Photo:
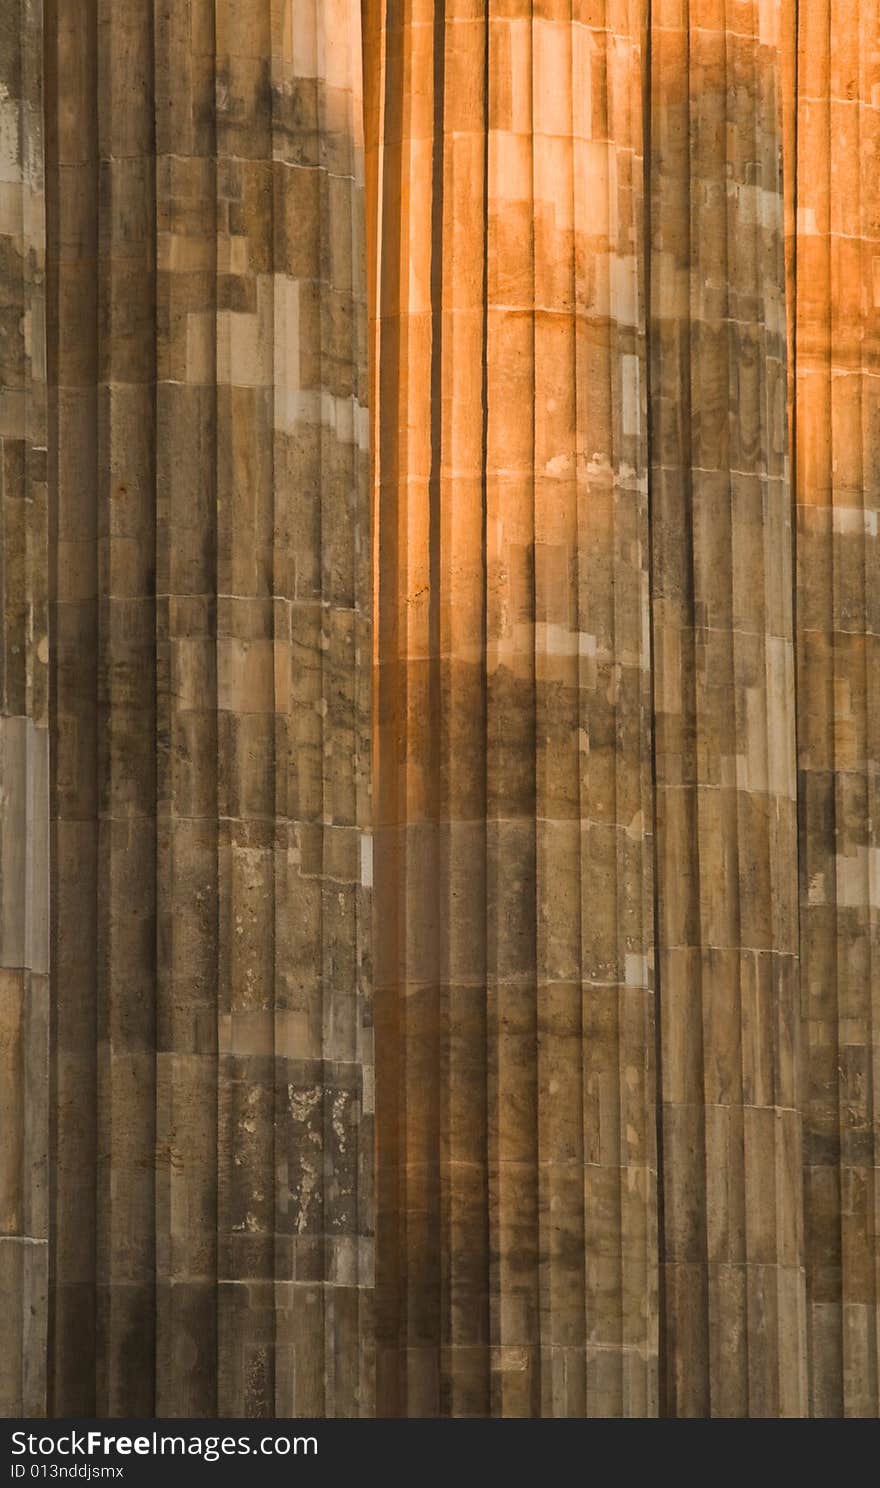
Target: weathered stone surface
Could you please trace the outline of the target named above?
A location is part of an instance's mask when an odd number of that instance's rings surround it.
[[[63,1415],[350,1415],[371,1409],[369,1287],[373,1278],[369,834],[370,598],[359,26],[346,0],[309,9],[187,0],[154,11],[135,0],[56,0],[50,21],[50,246],[55,259],[50,310],[56,505],[53,757],[55,1074],[52,1407]]]
[[[536,0],[279,3],[275,0],[10,0],[0,21],[0,1303],[0,1411],[36,1415],[871,1415],[880,1412],[877,1197],[878,818],[877,646],[880,21],[875,0]],[[371,943],[377,952],[374,1092]]]
[[[642,220],[641,38],[637,13],[620,6],[601,17],[548,3],[533,12],[442,4],[405,14],[395,5],[367,7],[368,165],[378,186],[375,497],[378,647],[376,957],[378,1149],[377,1405],[382,1413],[531,1415],[642,1414],[655,1411],[657,1342],[647,498]]]

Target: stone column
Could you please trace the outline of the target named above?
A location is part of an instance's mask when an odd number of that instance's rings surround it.
[[[3,1320],[3,1344],[0,1350],[0,1415],[42,1416],[46,1403],[48,1022],[48,617],[43,150],[42,91],[42,15],[39,0],[16,0],[5,6],[0,27],[0,1129],[0,1314]]]
[[[799,0],[795,105],[797,132],[795,269],[798,673],[797,684],[800,800],[800,894],[804,1085],[804,1182],[811,1415],[872,1416],[880,1409],[878,1358],[878,1118],[880,1019],[880,694],[880,539],[880,95],[880,18],[872,0]]]
[[[649,1414],[655,1410],[657,1342],[647,497],[642,230],[641,9],[636,5],[475,8],[455,0],[409,6],[377,0],[366,8],[368,159],[375,366],[378,635],[376,770],[377,791],[378,1407],[382,1414],[530,1415]]]
[[[55,1043],[53,1410],[62,1415],[350,1415],[371,1409],[367,1287],[372,1282],[369,747],[370,607],[359,21],[348,0],[290,7],[271,0],[177,0],[153,7],[136,0],[51,0],[49,75],[52,283],[55,623],[53,748]]]
[[[785,297],[779,3],[655,0],[652,16],[650,256],[652,549],[662,1141],[664,1409],[670,1415],[798,1415],[806,1403],[801,1165],[791,508],[786,448]]]

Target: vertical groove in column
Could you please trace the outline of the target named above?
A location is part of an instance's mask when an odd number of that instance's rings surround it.
[[[433,694],[438,708],[437,796],[444,882],[438,974],[441,982],[440,1049],[442,1080],[438,1145],[446,1213],[440,1408],[442,1415],[485,1416],[490,1410],[490,1272],[487,1045],[485,892],[487,867],[485,755],[483,417],[485,215],[486,19],[481,8],[450,0],[435,10],[435,52],[443,50],[443,66],[435,68],[435,164],[436,256],[432,301],[440,335],[432,399],[437,442],[433,457],[436,474],[432,530],[437,544],[433,570],[437,675]]]
[[[611,139],[617,142],[619,219],[612,300],[613,351],[619,367],[616,419],[619,455],[616,465],[617,539],[615,549],[615,654],[621,667],[616,722],[618,785],[617,833],[618,853],[618,970],[621,1031],[618,1058],[621,1184],[621,1415],[652,1416],[658,1411],[659,1300],[658,1295],[658,1162],[655,1114],[658,1087],[655,1037],[657,968],[655,947],[651,673],[652,655],[649,589],[647,299],[643,246],[647,229],[644,186],[645,159],[644,79],[647,67],[643,8],[638,0],[628,0],[619,11],[613,7],[613,60],[609,85]]]
[[[377,1014],[379,1021],[379,1412],[566,1416],[655,1410],[656,1341],[651,894],[643,292],[638,249],[641,206],[641,17],[636,7],[603,20],[540,4],[534,12],[368,8],[368,138],[376,261],[378,443]],[[414,224],[434,220],[431,258],[416,248]]]
[[[878,1362],[876,1032],[878,1000],[877,762],[880,745],[875,677],[877,652],[878,510],[878,162],[880,119],[877,97],[878,15],[870,4],[801,0],[798,7],[796,91],[793,102],[797,134],[795,328],[796,334],[798,691],[801,875],[800,894],[805,1092],[804,1185],[811,1415],[872,1416],[880,1409]]]
[[[791,553],[786,447],[785,342],[778,8],[670,2],[652,7],[652,498],[659,926],[663,1006],[662,1059],[666,1389],[670,1414],[789,1415],[802,1413],[805,1394],[798,1059],[796,878]]]
[[[155,4],[157,306],[156,476],[157,880],[156,1181],[156,1413],[162,1416],[211,1416],[216,1412],[217,1142],[217,849],[216,496],[216,295],[217,283],[214,0],[187,0],[172,7]]]
[[[487,877],[485,895],[489,1032],[489,1188],[492,1415],[533,1416],[541,1414],[537,992],[538,894],[536,855],[538,843],[535,666],[535,330],[534,326],[536,233],[533,171],[534,67],[533,14],[531,5],[512,15],[489,5],[488,46],[487,256],[485,362],[486,431],[485,464],[486,502],[486,767]]]
[[[858,8],[859,57],[848,75],[857,77],[859,102],[854,156],[858,170],[858,197],[861,234],[856,260],[864,286],[870,265],[871,294],[859,300],[872,302],[873,317],[858,340],[859,468],[865,540],[855,587],[865,616],[863,654],[856,679],[863,687],[865,782],[857,797],[867,825],[867,853],[863,854],[860,877],[867,908],[865,931],[865,978],[857,998],[859,1035],[862,1046],[849,1078],[858,1095],[857,1122],[868,1150],[847,1176],[854,1253],[846,1299],[849,1309],[845,1379],[847,1414],[860,1417],[880,1415],[880,1195],[877,1182],[880,1148],[876,1052],[880,1037],[880,829],[877,812],[880,777],[880,723],[876,668],[878,625],[877,585],[880,572],[877,532],[880,503],[880,440],[877,372],[880,367],[880,287],[877,283],[880,252],[880,87],[880,16]],[[870,111],[862,107],[870,99]]]
[[[221,0],[216,9],[218,198],[217,380],[218,384],[218,609],[217,632],[218,732],[220,1047],[218,1161],[218,1407],[223,1414],[272,1416],[274,1397],[274,964],[275,882],[273,508],[273,249],[271,229],[271,38],[268,0],[243,8]]]
[[[320,695],[323,700],[327,672],[325,650],[328,638],[324,625],[327,574],[323,562],[319,561],[315,578],[317,606],[312,617],[317,623],[317,678]],[[323,479],[324,447],[323,411],[316,439],[315,457],[319,495],[316,505],[317,552],[321,553],[325,524],[325,496]],[[320,282],[322,267],[321,258],[327,205],[325,194],[319,185],[315,209],[312,270],[315,283]],[[318,910],[318,948],[317,963],[320,970],[319,987],[323,995],[328,968],[327,919],[328,902],[322,885]],[[316,1352],[326,1365],[316,1379],[317,1393],[322,1400],[326,1392],[327,1331],[322,1296],[319,1308],[315,1308]],[[325,306],[320,303],[315,320],[313,353],[317,367],[318,383],[322,384],[324,367],[324,344],[327,325]],[[317,850],[323,863],[324,854],[327,790],[323,764],[320,773],[320,798],[318,802]],[[321,6],[316,2],[314,12],[316,73],[322,71],[324,38],[321,33]],[[318,1201],[321,1262],[325,1266],[327,1253],[326,1230],[327,1211],[323,1191]],[[327,1113],[322,1093],[318,1112],[321,1160],[325,1162],[328,1149]],[[318,750],[323,762],[326,752],[327,728],[325,712],[319,710],[319,719],[316,725]],[[326,1049],[326,1022],[324,1018],[322,994],[319,1053],[323,1062]],[[315,95],[316,127],[320,121],[321,100]]]
[[[401,1006],[397,993],[403,925],[402,858],[398,843],[402,750],[405,740],[405,676],[399,662],[402,609],[398,601],[402,552],[398,482],[402,350],[400,332],[403,59],[400,0],[386,9],[384,0],[366,0],[363,7],[365,122],[371,348],[372,508],[373,569],[375,605],[373,718],[374,842],[375,862],[374,949],[376,1096],[376,1410],[381,1417],[406,1414],[406,1382],[400,1341],[404,1310],[400,1264],[404,1253],[401,1070]],[[377,396],[381,369],[383,397]]]
[[[640,17],[643,54],[641,88],[643,158],[642,163],[643,194],[640,239],[643,273],[643,300],[645,395],[644,405],[646,491],[645,514],[645,543],[647,559],[647,621],[648,677],[646,691],[650,720],[648,741],[650,804],[651,958],[654,988],[653,1024],[655,1164],[655,1190],[656,1206],[654,1215],[656,1312],[657,1322],[656,1414],[662,1419],[668,1416],[666,1354],[666,1295],[664,1259],[665,1201],[663,1174],[664,1132],[663,1128],[662,981],[658,942],[659,911],[657,829],[657,792],[655,698],[656,677],[654,613],[654,521],[652,413],[654,354],[652,335],[652,225],[655,182],[651,170],[653,154],[652,136],[653,14],[655,0],[647,0]]]
[[[576,380],[570,374],[576,359],[576,288],[570,270],[574,229],[571,194],[558,189],[574,177],[571,85],[573,48],[570,4],[544,2],[532,19],[533,45],[531,86],[534,139],[532,169],[535,245],[533,298],[534,411],[535,659],[537,955],[536,1009],[539,1307],[540,1331],[540,1415],[583,1415],[585,1374],[582,1338],[584,1315],[584,1169],[582,1113],[582,991],[576,976],[582,954],[581,909],[577,892],[581,877],[578,658],[573,647],[558,646],[557,625],[577,626],[577,577]]]
[[[442,875],[435,734],[440,720],[430,712],[437,685],[436,631],[432,632],[432,610],[437,606],[436,559],[430,539],[436,535],[437,472],[432,463],[436,424],[432,403],[435,345],[441,334],[440,308],[432,299],[438,280],[433,267],[443,245],[433,213],[435,134],[444,103],[434,97],[437,35],[430,6],[425,14],[415,3],[409,10],[405,41],[407,132],[404,157],[406,214],[402,227],[402,259],[409,277],[400,308],[405,327],[407,430],[406,459],[401,472],[405,590],[406,742],[404,769],[402,849],[406,866],[402,955],[404,1042],[402,1052],[406,1262],[404,1266],[406,1307],[405,1364],[407,1415],[439,1415],[445,1386],[442,1357],[444,1296],[441,1277],[440,1192],[445,1174],[439,1158],[441,1095],[440,1011],[442,966],[442,919],[449,882]],[[431,223],[431,254],[424,252],[423,232]]]
[[[0,27],[0,607],[0,793],[4,805],[0,822],[0,1120],[4,1133],[0,1172],[0,1303],[6,1332],[0,1365],[0,1411],[7,1416],[43,1416],[46,1406],[46,1361],[48,1233],[47,1141],[49,910],[48,895],[48,619],[47,438],[45,310],[45,234],[42,81],[42,10],[36,0],[16,0],[5,7]]]
[[[370,474],[371,418],[367,277],[366,184],[363,81],[364,74],[361,6],[355,1],[348,11],[352,40],[349,117],[353,147],[353,165],[349,187],[351,286],[354,307],[352,341],[354,364],[355,419],[353,449],[357,517],[351,528],[353,577],[355,690],[354,695],[354,818],[358,831],[355,899],[356,1017],[347,1042],[352,1057],[362,1066],[357,1151],[357,1241],[358,1413],[365,1418],[376,1413],[375,1281],[375,1065],[373,957],[374,818],[372,788],[372,771],[374,740],[372,687],[373,673],[373,573],[372,494]]]
[[[583,374],[579,363],[577,258],[572,253],[569,265],[569,282],[566,289],[570,307],[572,333],[567,350],[570,368],[574,434],[574,521],[576,531],[582,519],[585,484],[584,440],[580,404],[583,393]],[[568,1329],[573,1332],[573,1320],[579,1313],[586,1322],[588,1271],[586,1239],[586,1187],[580,1184],[581,1194],[575,1200],[569,1220],[570,1234],[576,1241],[575,1255],[569,1257],[567,1283],[570,1293],[571,1318]],[[582,48],[578,46],[573,28],[569,40],[568,98],[572,148],[569,209],[573,235],[577,233],[580,207],[578,173],[574,165],[579,130],[580,69]],[[569,1057],[576,1106],[574,1141],[569,1136],[569,1159],[583,1159],[585,1092],[583,1049],[575,1047]],[[578,630],[585,629],[582,596],[586,558],[576,543],[572,575],[575,586]],[[585,731],[584,697],[578,688],[576,746],[579,753]],[[582,822],[584,814],[584,781],[582,772],[578,768],[575,798],[577,819]],[[585,933],[583,899],[581,895],[577,910],[577,931],[580,954],[582,959]],[[585,1025],[583,998],[581,993],[574,1023],[582,1044]],[[585,860],[583,834],[579,829],[577,849],[578,874],[582,881]],[[579,1357],[571,1354],[576,1392],[568,1385],[569,1397],[580,1395]],[[569,22],[574,23],[575,4],[569,4]]]
[[[440,725],[429,730],[425,764],[429,782],[427,816],[436,825],[432,851],[434,879],[446,889],[458,855],[451,831],[447,837],[440,819],[450,815],[442,803],[439,771],[450,742],[447,715],[440,705],[441,695],[441,462],[443,443],[442,373],[445,342],[442,304],[444,277],[443,245],[445,189],[446,48],[445,43],[446,0],[438,0],[434,7],[431,43],[432,99],[430,258],[429,294],[432,322],[430,377],[430,446],[428,480],[428,601],[426,621],[427,650],[431,659],[427,680],[425,716]],[[427,1161],[438,1173],[434,1227],[437,1247],[439,1344],[438,1408],[441,1414],[450,1409],[450,1384],[455,1376],[448,1350],[453,1316],[453,1278],[456,1266],[452,1228],[456,1186],[443,1159],[443,1145],[447,1132],[454,1064],[452,1046],[448,1041],[456,996],[451,984],[450,952],[456,943],[449,935],[449,909],[438,916],[433,954],[437,987],[434,995],[433,1034],[437,1080],[436,1113]]]
[[[376,113],[369,124],[371,193],[375,193],[381,149],[382,199],[374,196],[382,235],[371,225],[372,249],[379,261],[377,371],[384,381],[393,367],[386,400],[378,408],[374,489],[379,499],[373,528],[378,546],[378,664],[375,683],[379,739],[375,763],[377,903],[385,903],[376,916],[376,1001],[378,1211],[377,1216],[377,1413],[436,1415],[439,1389],[439,1226],[437,1164],[428,1158],[429,1143],[436,1140],[437,1063],[432,1048],[438,990],[424,985],[421,967],[431,964],[440,884],[433,880],[430,899],[420,909],[417,891],[431,881],[429,862],[436,841],[421,788],[427,771],[412,732],[426,740],[428,546],[427,541],[431,422],[428,402],[431,368],[429,297],[431,251],[419,246],[417,264],[409,258],[431,217],[433,70],[429,64],[434,34],[429,12],[419,34],[409,23],[409,10],[395,5],[388,11],[367,8],[365,65]],[[375,80],[380,55],[385,62],[385,98],[381,102]],[[424,82],[415,101],[408,83],[419,66]],[[413,910],[422,915],[413,945]],[[414,503],[406,483],[408,473],[419,497]],[[404,662],[410,653],[418,659],[410,674]],[[410,303],[401,287],[409,281]]]
[[[96,1403],[98,1415],[151,1415],[154,1410],[154,1348],[155,1219],[154,1202],[156,975],[155,530],[155,162],[152,13],[140,4],[99,2],[97,17],[98,236],[97,461],[98,635],[97,717],[98,827],[97,902],[97,1326]]]
[[[96,1415],[97,1153],[97,899],[98,890],[97,659],[98,593],[97,495],[98,285],[97,5],[94,0],[50,0],[46,7],[47,231],[49,268],[47,319],[50,389],[51,571],[51,871],[52,1063],[49,1408],[55,1416]]]

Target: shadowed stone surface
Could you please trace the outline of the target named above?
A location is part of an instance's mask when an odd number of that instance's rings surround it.
[[[780,10],[743,1],[735,6],[736,22],[711,0],[665,0],[653,11],[651,209],[651,403],[654,671],[663,1212],[663,1322],[667,1344],[663,1385],[667,1409],[674,1415],[799,1415],[805,1410],[806,1382],[798,1040],[798,969],[791,503],[786,445],[785,303]]]

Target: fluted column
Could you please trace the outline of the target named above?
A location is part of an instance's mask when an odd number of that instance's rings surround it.
[[[227,1364],[218,1324],[228,1257],[222,1254],[219,1115],[224,1070],[223,1015],[219,989],[221,961],[229,962],[229,928],[223,941],[218,903],[221,840],[229,810],[221,806],[219,659],[221,476],[220,305],[228,259],[221,233],[220,82],[218,8],[213,2],[155,11],[156,389],[155,419],[156,677],[157,778],[156,911],[156,1409],[159,1414],[210,1413],[221,1408],[220,1373]],[[261,965],[260,995],[269,1002],[273,991]],[[241,1393],[241,1409],[254,1410],[254,1394]]]
[[[367,7],[367,118],[374,275],[378,609],[377,831],[378,1405],[382,1413],[504,1415],[650,1414],[656,1407],[657,1342],[646,434],[642,241],[641,11],[639,5],[503,7],[380,2]]]
[[[664,1408],[670,1415],[787,1415],[803,1413],[806,1400],[802,1220],[791,534],[786,424],[780,5],[664,0],[653,5],[651,88],[651,500],[659,960],[663,1240]]]
[[[177,0],[153,7],[134,0],[52,0],[49,73],[51,192],[54,493],[56,514],[53,772],[56,1002],[52,1381],[55,1412],[84,1415],[333,1415],[369,1411],[371,1394],[367,1289],[372,1281],[369,746],[370,608],[359,22],[350,4]]]
[[[880,1408],[878,1356],[878,1235],[878,1042],[880,1035],[880,827],[877,792],[880,749],[878,678],[880,611],[880,379],[880,109],[878,105],[878,12],[871,0],[799,0],[795,113],[797,130],[795,271],[797,568],[801,962],[804,1042],[804,1187],[811,1415],[874,1416]]]
[[[39,0],[14,0],[4,8],[0,57],[0,1061],[0,1314],[4,1336],[0,1354],[0,1415],[40,1416],[45,1413],[48,1225],[47,1192],[48,1050],[48,557],[47,533],[42,52],[42,12]]]

